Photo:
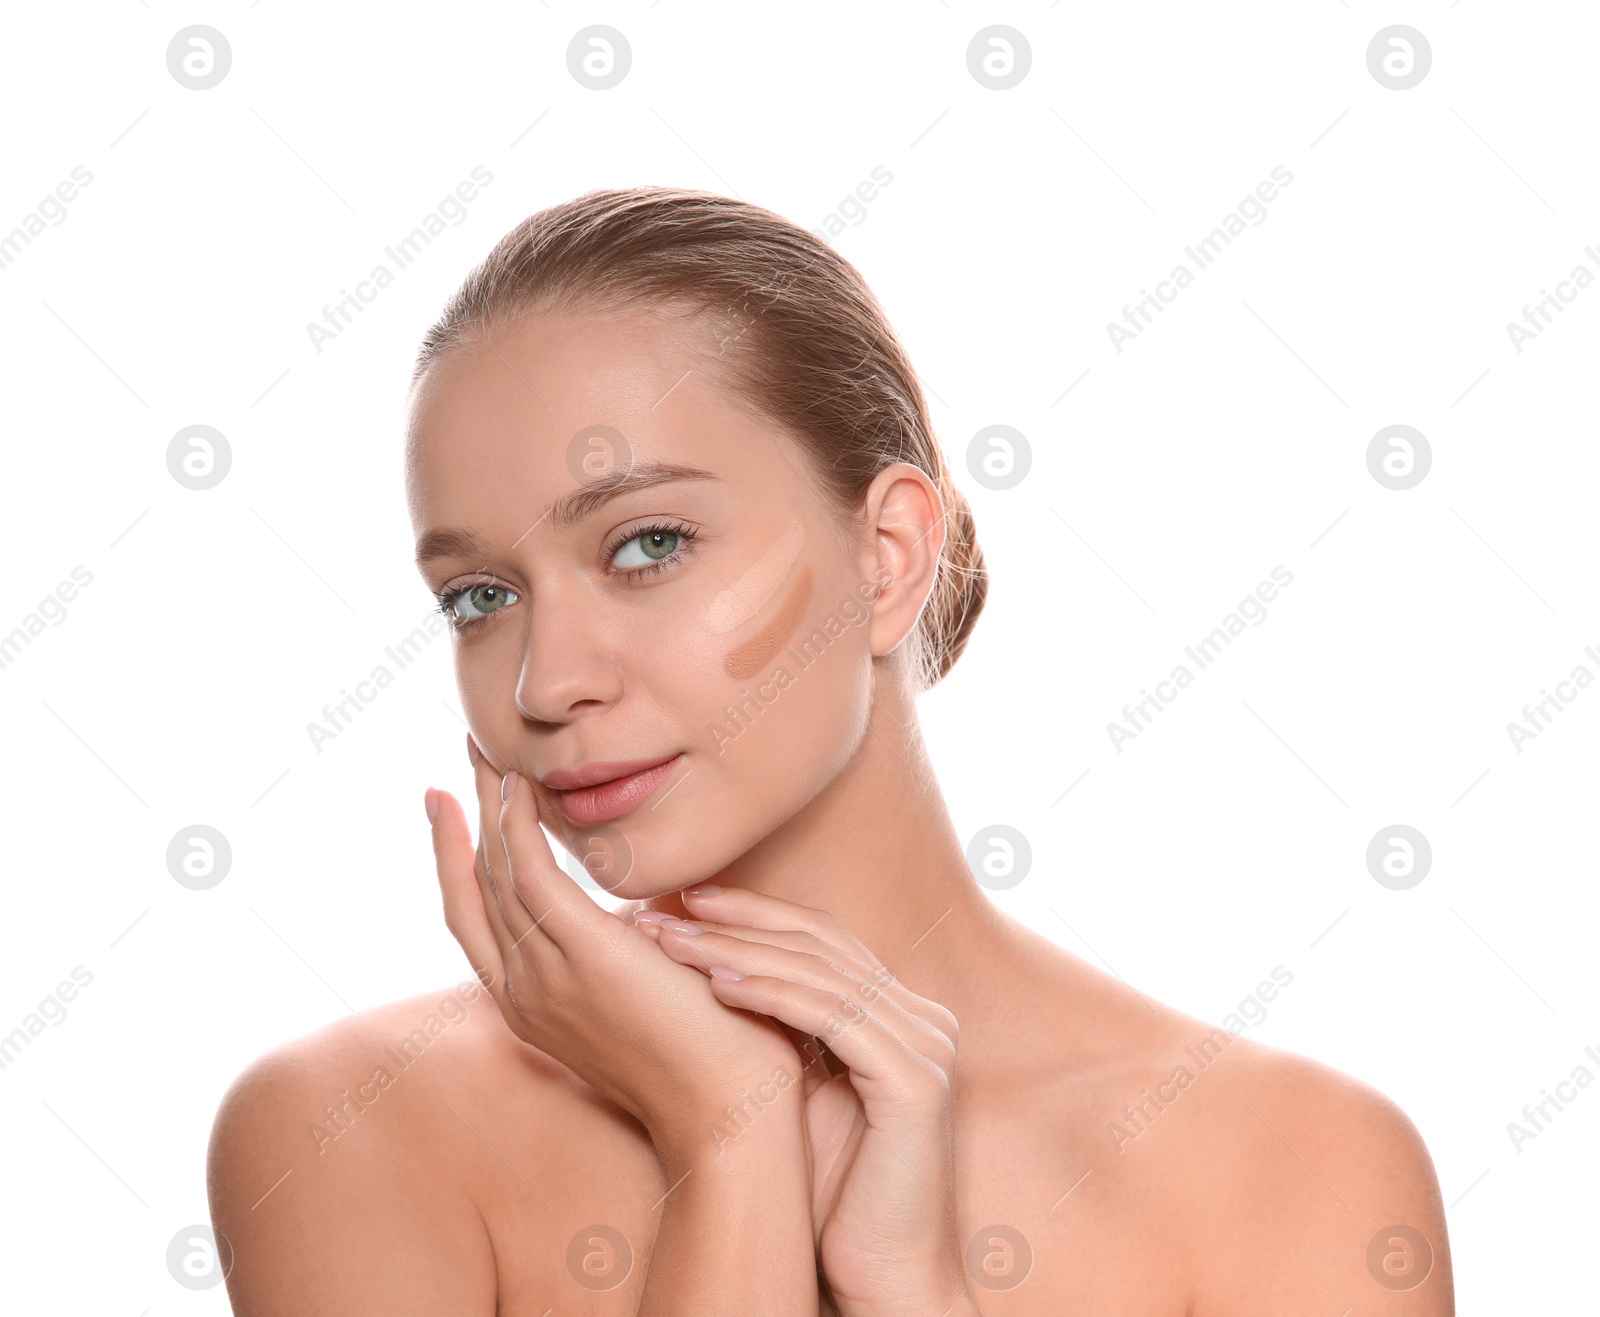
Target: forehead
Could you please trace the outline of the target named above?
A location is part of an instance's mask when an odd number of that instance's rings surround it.
[[[798,451],[777,425],[731,394],[716,372],[716,340],[703,325],[680,314],[638,313],[533,316],[481,342],[469,342],[436,360],[418,381],[412,395],[407,436],[407,487],[414,523],[484,521],[497,501],[523,518],[531,499],[543,499],[542,507],[584,479],[583,457],[595,453],[595,431],[619,433],[634,458],[702,466],[728,481],[771,485],[799,478]]]
[[[676,380],[704,363],[693,326],[678,318],[643,314],[627,316],[538,316],[526,318],[485,338],[473,338],[435,360],[413,390],[408,442],[424,449],[437,440],[453,440],[470,433],[570,429],[621,416],[645,417],[657,413]]]

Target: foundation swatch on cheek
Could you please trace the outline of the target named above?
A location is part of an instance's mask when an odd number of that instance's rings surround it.
[[[812,574],[809,566],[803,566],[785,601],[770,621],[754,636],[730,652],[724,662],[725,672],[734,679],[745,680],[761,671],[785,646],[801,622],[812,592]]]
[[[804,539],[803,525],[797,520],[792,520],[781,534],[737,580],[714,597],[708,611],[708,621],[715,632],[725,634],[748,622],[764,609],[779,589],[799,555]]]

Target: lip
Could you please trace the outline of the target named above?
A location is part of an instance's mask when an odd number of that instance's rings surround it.
[[[553,793],[562,812],[573,822],[581,825],[605,822],[624,816],[640,805],[672,776],[683,756],[681,751],[666,758],[625,761],[596,761],[571,769],[555,770],[542,779],[543,785]]]

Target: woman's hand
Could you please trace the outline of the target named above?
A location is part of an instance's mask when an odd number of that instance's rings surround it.
[[[527,782],[510,776],[513,792],[502,802],[502,777],[468,737],[481,816],[476,850],[462,808],[448,792],[430,792],[428,800],[446,924],[493,995],[507,1024],[519,1038],[543,1050],[640,1120],[660,1143],[663,1134],[691,1148],[703,1138],[708,1154],[716,1150],[705,1130],[745,1088],[770,1083],[778,1069],[793,1077],[780,1085],[798,1088],[799,1058],[785,1033],[772,1021],[724,1006],[704,975],[668,959],[647,935],[601,908],[557,865],[538,823],[538,805]]]
[[[684,891],[685,906],[697,917],[692,925],[639,911],[640,927],[654,926],[661,948],[676,961],[707,971],[717,996],[727,1004],[770,1016],[789,1028],[796,1044],[820,1036],[848,1072],[829,1077],[813,1044],[805,1049],[805,1116],[813,1163],[813,1221],[821,1264],[840,1317],[890,1317],[893,1313],[978,1313],[965,1281],[954,1201],[953,1129],[957,1023],[950,1011],[907,990],[830,914],[746,890],[708,886]]]

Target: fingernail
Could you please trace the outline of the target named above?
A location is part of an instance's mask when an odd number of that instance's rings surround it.
[[[705,930],[693,924],[674,918],[668,918],[662,921],[662,926],[688,935],[701,935]]]
[[[710,966],[709,975],[732,981],[741,980],[747,976],[726,966]]]
[[[519,778],[515,771],[505,775],[502,781],[502,802],[508,801],[517,789]]]
[[[633,920],[636,925],[654,923],[673,918],[668,912],[653,910],[642,910],[634,913]]]
[[[685,894],[694,897],[714,897],[720,894],[723,889],[719,884],[698,884],[685,889]]]
[[[436,792],[431,788],[425,792],[425,809],[430,826],[435,822],[438,810],[438,802]]]
[[[481,754],[477,747],[474,739],[470,731],[467,735],[467,745],[469,756],[469,761],[474,768],[478,765],[482,758]]]

